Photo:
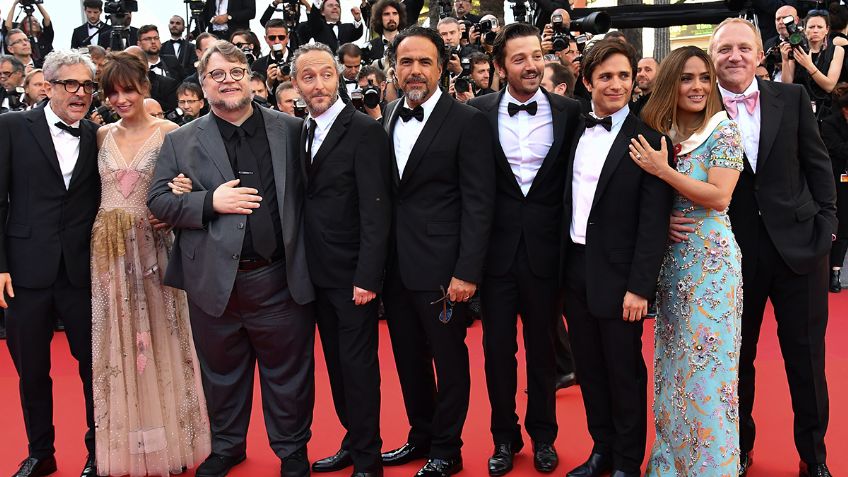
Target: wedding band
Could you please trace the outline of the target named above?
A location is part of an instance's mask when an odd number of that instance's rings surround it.
[[[635,156],[637,160],[641,160],[642,157],[640,153],[636,153],[636,155]]]

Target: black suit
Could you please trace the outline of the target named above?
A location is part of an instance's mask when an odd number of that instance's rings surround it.
[[[381,290],[391,218],[389,164],[391,155],[388,140],[380,124],[347,104],[334,121],[313,160],[304,152],[301,157],[306,193],[304,215],[307,261],[316,292],[316,315],[330,380],[336,413],[347,432],[342,447],[351,451],[355,472],[378,472],[381,468],[380,456],[381,444],[379,428],[380,406],[380,375],[378,359],[377,299],[359,307],[351,299],[354,286],[375,292]],[[300,144],[306,145],[306,127]]]
[[[458,103],[443,92],[413,147],[401,179],[396,162],[391,166],[394,188],[394,218],[383,300],[408,418],[411,425],[408,442],[430,450],[430,458],[459,458],[462,442],[460,437],[467,413],[470,389],[469,357],[464,341],[466,333],[466,303],[454,305],[452,318],[447,324],[439,321],[442,303],[429,304],[442,297],[440,287],[447,288],[452,277],[477,284],[481,283],[495,200],[494,169],[491,150],[492,136],[484,115],[472,107]],[[386,129],[391,141],[398,121],[401,99],[390,103],[384,115]],[[437,397],[434,363],[439,385]]]
[[[641,351],[642,321],[630,322],[622,320],[622,303],[627,291],[651,301],[655,295],[657,280],[666,247],[666,239],[672,202],[671,189],[661,180],[644,172],[628,156],[629,141],[641,133],[655,149],[660,149],[660,134],[649,128],[634,115],[628,113],[606,157],[586,222],[585,246],[574,244],[570,238],[570,228],[573,218],[572,185],[575,153],[585,128],[581,121],[575,132],[565,184],[563,223],[563,264],[564,308],[590,432],[594,442],[593,451],[611,457],[615,469],[638,474],[644,456],[646,440],[647,374]]]
[[[561,240],[562,202],[566,164],[572,138],[567,132],[575,129],[580,112],[578,103],[571,99],[543,92],[551,107],[553,142],[525,197],[498,138],[499,124],[499,108],[505,96],[502,92],[472,99],[469,104],[481,110],[489,121],[494,139],[493,148],[496,165],[496,193],[495,213],[486,263],[486,274],[481,289],[486,378],[492,411],[491,428],[495,444],[517,443],[522,440],[516,412],[517,363],[516,359],[517,315],[521,315],[527,360],[528,400],[525,425],[532,440],[537,443],[552,444],[557,434],[555,391],[555,377],[554,338],[557,320],[562,321],[558,282]]]
[[[734,192],[729,211],[735,237],[742,251],[742,269],[745,286],[742,321],[739,381],[740,446],[743,453],[752,450],[755,433],[752,411],[754,398],[754,361],[766,300],[771,299],[778,324],[778,338],[786,366],[795,419],[795,444],[802,460],[812,464],[825,462],[824,438],[828,420],[828,399],[825,374],[824,342],[828,311],[828,254],[837,225],[835,204],[836,194],[831,164],[809,104],[810,100],[805,89],[799,86],[758,80],[760,95],[761,125],[755,174],[748,158]]]
[[[181,82],[185,75],[178,59],[174,55],[159,54],[159,64],[167,77],[177,81]]]
[[[340,45],[358,40],[362,36],[363,30],[362,22],[357,28],[351,23],[340,23],[338,27],[338,38],[334,32],[333,27],[328,24],[320,10],[313,5],[308,13],[305,31],[300,39],[303,44],[307,43],[311,39],[326,44],[334,53]]]
[[[74,49],[80,48],[92,44],[92,40],[89,36],[88,29],[88,23],[85,23],[74,29],[72,33],[71,44],[71,48]],[[104,48],[110,47],[111,27],[103,22],[99,23],[101,30],[95,36],[94,44],[96,44]]]
[[[229,40],[229,36],[234,32],[238,30],[250,30],[249,23],[256,15],[256,0],[229,0],[226,13],[232,18],[226,24],[227,30],[215,30],[211,21],[216,14],[218,0],[207,0],[204,10],[202,15],[208,26],[208,31],[221,39]]]
[[[88,429],[85,438],[89,453],[94,454],[94,429],[92,391],[90,240],[92,226],[100,201],[100,182],[97,167],[96,124],[83,120],[80,124],[80,151],[69,185],[66,189],[43,107],[24,112],[0,115],[0,272],[11,273],[16,297],[10,299],[6,313],[9,350],[20,378],[20,395],[31,456],[43,458],[54,454],[53,401],[50,373],[50,345],[55,317],[60,317],[64,322],[72,355],[77,359],[85,398]]]
[[[151,84],[150,93],[150,97],[157,100],[165,111],[173,111],[177,106],[177,99],[176,92],[180,84],[178,80],[149,71],[148,76]]]
[[[556,9],[566,9],[570,14],[572,10],[568,1],[564,0],[537,0],[537,5],[534,17],[533,23],[540,31],[544,30],[545,25],[551,23],[551,16]]]
[[[195,44],[186,39],[170,40],[163,43],[160,51],[160,55],[165,56],[177,57],[177,62],[182,72],[183,78],[195,72],[195,64],[198,60]],[[180,43],[179,54],[177,54],[174,45],[176,43]]]
[[[833,242],[830,257],[830,267],[841,267],[848,249],[848,183],[841,182],[840,176],[845,173],[848,166],[848,123],[841,112],[836,112],[824,120],[821,125],[821,135],[829,154],[837,191],[837,213],[838,223],[837,240]]]

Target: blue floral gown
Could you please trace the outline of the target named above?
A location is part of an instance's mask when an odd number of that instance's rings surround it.
[[[655,390],[654,411],[656,438],[646,472],[647,476],[737,477],[739,464],[738,431],[738,366],[742,305],[741,253],[733,234],[727,212],[703,208],[676,192],[674,208],[697,220],[687,242],[671,243],[664,259],[657,294],[658,314],[655,325]],[[743,154],[741,134],[736,124],[722,111],[709,120],[704,130],[678,145],[676,171],[706,182],[709,168],[716,167],[743,170]]]

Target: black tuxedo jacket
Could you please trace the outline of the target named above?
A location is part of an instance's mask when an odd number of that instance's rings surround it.
[[[752,169],[747,157],[730,205],[729,213],[735,237],[742,251],[743,269],[746,276],[755,270],[758,245],[759,223],[761,219],[774,245],[789,268],[799,274],[806,274],[818,265],[818,259],[830,252],[832,236],[837,230],[835,184],[829,156],[819,133],[817,122],[810,107],[810,99],[803,86],[757,80],[760,92],[761,122],[756,174]]]
[[[504,94],[503,90],[497,94],[489,94],[472,99],[469,104],[479,109],[486,115],[492,130],[494,159],[496,166],[496,199],[493,224],[486,265],[486,274],[501,275],[507,274],[514,261],[520,241],[523,235],[531,269],[539,277],[557,278],[559,270],[561,241],[562,201],[567,160],[572,140],[570,133],[576,128],[580,113],[579,105],[572,99],[544,92],[551,105],[553,121],[553,144],[536,175],[526,198],[522,192],[498,139],[498,109]]]
[[[393,228],[394,256],[405,287],[417,291],[432,291],[448,285],[452,276],[478,285],[481,281],[495,205],[495,181],[492,157],[492,135],[485,116],[476,109],[455,101],[443,92],[411,151],[402,179],[399,175],[396,160],[392,160],[391,171],[393,186]],[[384,125],[391,142],[403,98],[389,104],[384,114]]]
[[[650,128],[634,115],[628,114],[607,155],[598,182],[586,229],[586,291],[589,309],[594,316],[621,320],[623,299],[627,290],[651,301],[655,296],[659,272],[667,246],[667,235],[672,202],[672,190],[666,183],[642,170],[629,156],[628,144],[641,133],[647,139],[653,148],[659,150],[661,134]],[[585,126],[581,117],[574,132],[566,175],[562,229],[565,236],[563,240],[563,259],[572,243],[569,234],[573,211],[572,188],[574,157]],[[673,148],[668,147],[670,163],[673,158]]]
[[[172,55],[160,54],[159,59],[166,76],[179,82],[181,82],[185,75],[178,59]]]
[[[391,152],[386,134],[380,124],[347,104],[337,117],[311,163],[303,147],[301,151],[302,171],[306,188],[304,214],[307,260],[311,277],[316,287],[350,289],[354,285],[377,293],[381,289],[391,222],[391,189],[389,171]],[[301,144],[306,145],[306,127],[303,128]]]
[[[307,43],[310,38],[327,45],[335,52],[340,45],[358,40],[363,35],[363,26],[356,27],[351,23],[343,23],[339,24],[338,39],[334,33],[332,27],[328,24],[318,8],[313,5],[308,13],[307,20],[308,29],[305,36],[300,37],[302,43]]]
[[[104,48],[109,48],[110,44],[111,26],[101,22],[102,29],[100,31],[94,38],[90,39],[89,38],[87,23],[85,23],[74,29],[72,33],[71,44],[72,49],[80,48],[92,44],[92,42]]]
[[[543,31],[546,24],[550,23],[550,18],[554,11],[555,10],[561,8],[571,12],[572,10],[568,0],[536,0],[537,7],[534,16],[533,24],[541,31]]]
[[[382,59],[384,55],[386,49],[386,45],[382,36],[377,37],[372,39],[368,42],[368,46],[367,48],[370,53],[368,57],[371,61],[374,61]]]
[[[15,285],[27,288],[47,288],[55,282],[62,260],[72,285],[79,287],[90,287],[90,242],[92,226],[100,203],[100,180],[97,165],[96,124],[86,120],[80,122],[81,136],[80,151],[68,189],[66,189],[43,108],[37,108],[23,112],[0,115],[0,272],[10,272]]]
[[[228,34],[232,34],[235,30],[250,30],[249,23],[256,15],[256,0],[229,0],[227,12],[232,18],[227,24],[228,30]],[[208,26],[208,31],[214,33],[213,26],[211,20],[216,14],[217,0],[207,0],[203,14],[203,18],[205,19]]]
[[[195,63],[198,61],[195,44],[186,39],[182,39],[177,41],[173,40],[169,40],[163,43],[161,48],[160,55],[165,56],[176,57],[177,61],[182,73],[183,78],[195,72]],[[175,54],[174,44],[178,42],[180,45],[179,54]]]
[[[177,106],[177,99],[176,92],[180,84],[178,80],[149,71],[148,75],[151,85],[150,96],[158,101],[162,107],[164,111],[173,111]]]

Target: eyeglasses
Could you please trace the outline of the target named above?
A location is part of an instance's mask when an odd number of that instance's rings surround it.
[[[18,45],[19,44],[26,43],[30,42],[28,38],[22,38],[8,44],[9,48],[10,47]]]
[[[4,71],[0,71],[0,78],[6,78],[10,77],[17,72],[14,71],[10,71],[8,72]]]
[[[829,12],[828,10],[818,9],[812,9],[814,10],[809,10],[807,14],[807,19],[811,16],[829,17]]]
[[[252,43],[240,42],[236,43],[234,43],[234,47],[235,46],[239,49],[243,49],[246,47],[248,47],[253,48],[253,47]]]
[[[226,70],[220,69],[216,69],[206,74],[205,76],[210,77],[219,84],[225,81],[227,74]],[[235,67],[229,71],[229,75],[233,81],[240,81],[245,77],[247,70],[246,68]]]
[[[81,87],[86,94],[92,94],[98,87],[98,83],[92,81],[80,82],[76,80],[53,80],[49,83],[55,84],[59,84],[63,85],[66,92],[71,93],[77,93]]]
[[[161,40],[159,36],[154,36],[152,37],[140,38],[139,40],[143,42],[148,42],[157,41]]]
[[[442,310],[439,315],[439,321],[445,324],[449,323],[452,317],[453,310],[454,306],[454,302],[450,300],[444,286],[440,286],[441,291],[443,296],[435,301],[430,302],[431,305],[435,305],[441,302],[442,304]]]
[[[287,35],[268,35],[267,38],[270,41],[284,41],[287,37]]]
[[[181,106],[186,105],[190,105],[200,101],[199,99],[190,99],[188,100],[179,100],[178,99],[177,104]]]

